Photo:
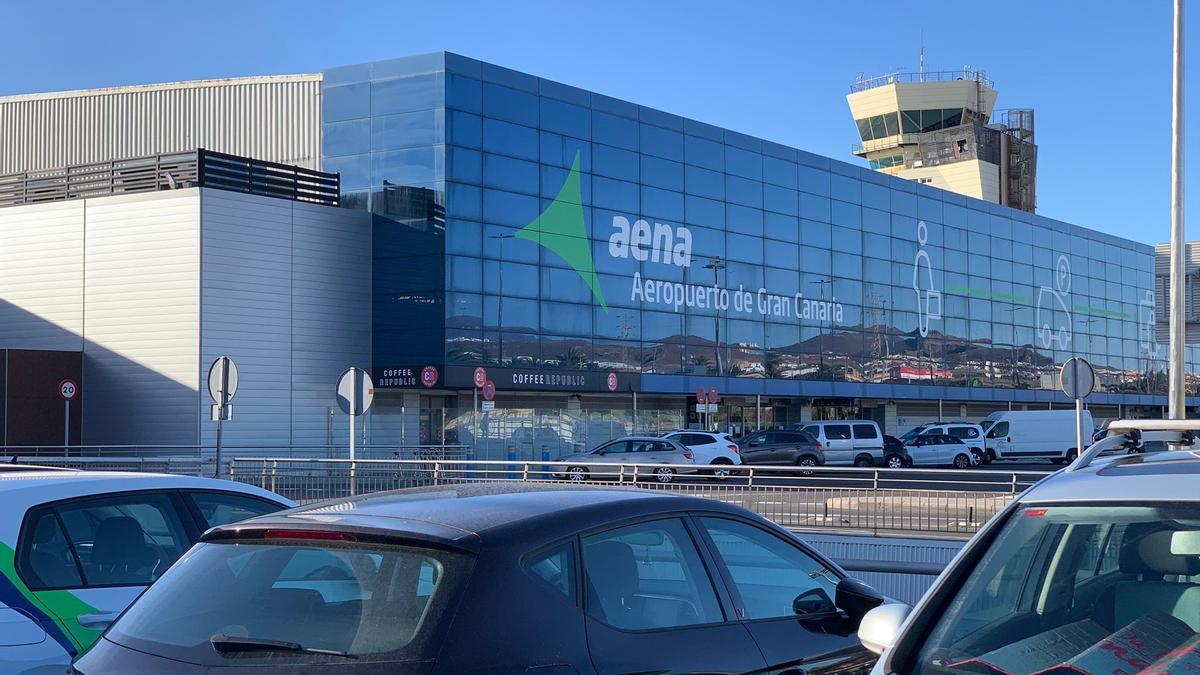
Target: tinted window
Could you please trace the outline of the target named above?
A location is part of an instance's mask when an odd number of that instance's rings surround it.
[[[1002,421],[995,424],[990,430],[987,435],[988,438],[1000,438],[1007,437],[1009,433],[1009,423],[1006,421]]]
[[[617,441],[601,447],[599,451],[608,454],[617,454],[629,452],[629,442],[623,441]]]
[[[575,563],[573,547],[568,543],[534,556],[526,563],[525,567],[531,574],[545,582],[558,592],[573,600],[575,596]]]
[[[980,437],[977,429],[973,427],[949,427],[949,434],[957,438],[972,439]]]
[[[615,627],[632,630],[658,629],[719,622],[724,619],[714,591],[693,542],[680,520],[668,519],[635,525],[584,538],[583,555],[587,585],[587,610],[590,615]]]
[[[257,516],[282,510],[284,507],[262,499],[240,494],[196,492],[189,494],[207,527],[214,527],[243,520]]]
[[[853,427],[853,434],[855,439],[877,439],[879,435],[878,431],[874,425],[868,424],[855,424]]]
[[[17,565],[21,576],[28,587],[34,590],[52,588],[75,587],[82,585],[79,569],[74,555],[53,511],[48,509],[43,509],[27,521],[19,547]]]
[[[747,620],[833,612],[837,577],[821,563],[801,549],[762,529],[734,521],[714,518],[702,518],[702,523],[707,530],[740,595]]]
[[[851,439],[851,427],[848,425],[825,425],[825,431],[826,437],[830,440]]]
[[[463,557],[443,552],[412,548],[358,545],[320,545],[299,541],[291,543],[200,544],[191,551],[183,563],[157,581],[110,630],[109,638],[125,646],[192,663],[229,666],[232,657],[241,662],[270,659],[275,663],[307,663],[329,661],[330,656],[273,651],[220,654],[209,641],[215,635],[225,635],[230,643],[238,638],[285,641],[310,649],[331,650],[357,656],[392,654],[407,658],[429,657],[428,638],[438,626],[468,566]]]
[[[55,507],[66,529],[67,537],[80,563],[84,586],[148,585],[169,568],[190,545],[181,521],[169,497],[162,494],[136,494],[66,503]]]

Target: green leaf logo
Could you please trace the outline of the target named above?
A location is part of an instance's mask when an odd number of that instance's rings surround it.
[[[582,207],[580,175],[580,152],[576,151],[572,166],[564,184],[553,202],[533,221],[515,233],[514,237],[538,243],[559,256],[576,271],[592,291],[595,298],[607,313],[608,309],[595,269],[585,225]]]

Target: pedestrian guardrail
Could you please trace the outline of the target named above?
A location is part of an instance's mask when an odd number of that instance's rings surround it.
[[[604,464],[582,464],[577,462],[368,460],[235,457],[228,465],[229,479],[257,485],[302,503],[404,488],[492,481],[548,482],[586,485],[616,485],[719,500],[739,505],[790,528],[970,535],[1021,492],[1046,474],[1037,472],[811,467],[738,466],[724,478],[713,474],[731,469],[727,466]]]

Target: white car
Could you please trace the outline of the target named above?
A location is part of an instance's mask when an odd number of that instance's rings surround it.
[[[918,435],[934,434],[939,435],[948,435],[961,440],[971,448],[976,464],[982,464],[987,462],[984,435],[981,425],[968,422],[936,422],[921,425],[912,429],[899,438],[907,445]]]
[[[977,464],[977,458],[972,449],[960,439],[944,434],[928,434],[922,433],[917,435],[911,440],[907,442],[907,447],[912,466],[951,466],[957,469],[965,469]]]
[[[873,675],[1006,673],[1195,673],[1200,662],[1200,494],[1195,487],[1200,468],[1200,445],[1189,428],[1196,420],[1128,420],[1111,423],[1120,432],[1095,443],[1067,468],[1048,476],[1012,501],[973,537],[943,572],[913,610],[900,603],[884,604],[866,613],[858,632],[862,645],[881,655]],[[1171,451],[1142,452],[1150,443],[1171,443]]]
[[[102,631],[209,528],[292,507],[294,503],[260,488],[228,481],[175,475],[87,471],[25,470],[0,473],[0,673],[61,673],[97,640]]]
[[[741,465],[742,461],[737,444],[727,434],[692,430],[677,430],[661,434],[665,438],[676,441],[693,452],[696,465],[710,465],[718,467],[710,472],[715,478],[726,478],[731,475],[733,466]]]

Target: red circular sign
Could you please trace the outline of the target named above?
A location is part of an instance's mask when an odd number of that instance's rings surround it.
[[[488,380],[483,383],[482,390],[484,401],[491,401],[494,399],[496,392],[496,387],[494,381]]]
[[[66,401],[71,401],[77,398],[79,392],[79,388],[76,382],[71,379],[64,379],[59,383],[58,388],[61,397]]]
[[[718,403],[720,399],[716,387],[711,387],[707,394],[707,403]]]
[[[607,386],[609,390],[615,392],[618,386],[618,376],[614,373],[609,373],[607,376]]]
[[[473,379],[475,387],[482,388],[487,380],[487,373],[485,369],[481,367],[474,368]]]
[[[695,394],[697,403],[704,403],[706,399],[706,395],[704,387],[698,387]]]
[[[438,381],[438,370],[433,366],[426,366],[421,371],[420,377],[422,385],[428,388],[434,387]]]

